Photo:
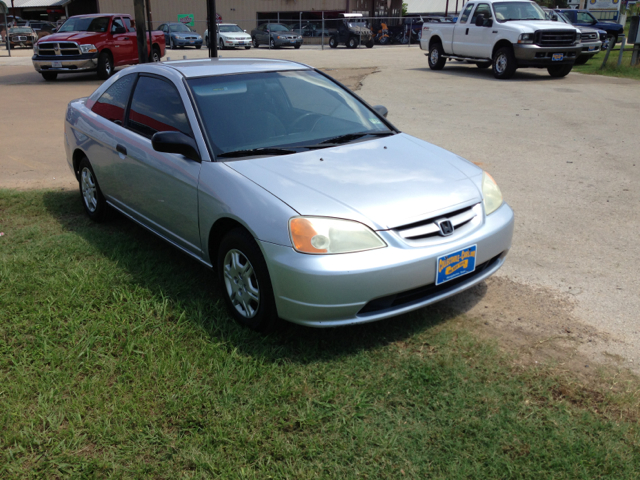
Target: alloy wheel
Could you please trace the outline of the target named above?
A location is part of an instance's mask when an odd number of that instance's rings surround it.
[[[81,173],[81,185],[82,193],[86,207],[92,213],[96,211],[98,202],[97,197],[97,192],[96,183],[92,173],[90,169],[85,167]]]
[[[251,318],[255,316],[260,305],[260,291],[256,275],[253,266],[246,256],[240,250],[232,249],[226,253],[223,264],[223,272],[226,291],[233,306],[239,314],[246,318]]]

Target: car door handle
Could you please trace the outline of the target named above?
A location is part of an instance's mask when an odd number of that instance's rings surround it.
[[[468,35],[469,31],[469,27],[468,29],[467,27],[465,35]]]
[[[127,148],[120,144],[117,144],[116,149],[116,151],[124,155],[127,155]]]

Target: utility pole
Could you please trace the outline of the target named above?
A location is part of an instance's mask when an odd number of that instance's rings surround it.
[[[145,24],[146,26],[145,11],[145,0],[134,0],[134,11],[136,27],[137,40],[139,63],[147,63],[149,58],[146,39],[146,31]]]
[[[217,20],[216,7],[215,0],[207,0],[208,22],[209,58],[217,58],[218,54],[217,47],[218,47],[217,40]]]

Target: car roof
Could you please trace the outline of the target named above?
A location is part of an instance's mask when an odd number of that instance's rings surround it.
[[[254,73],[274,71],[311,70],[310,66],[300,63],[283,60],[271,59],[249,58],[211,58],[209,59],[202,59],[162,62],[157,65],[174,69],[180,72],[184,77],[191,78],[207,76],[214,76],[247,73]]]

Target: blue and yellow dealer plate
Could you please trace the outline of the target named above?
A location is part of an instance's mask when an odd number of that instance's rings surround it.
[[[476,260],[477,244],[452,253],[437,258],[436,285],[438,285],[474,271],[476,267]]]

